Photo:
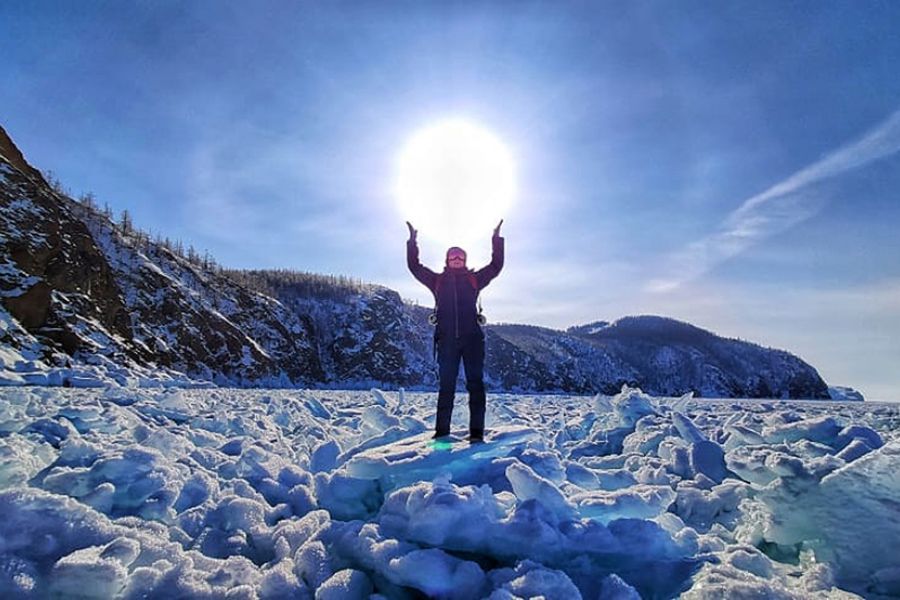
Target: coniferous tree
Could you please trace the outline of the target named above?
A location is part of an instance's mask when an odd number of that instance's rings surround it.
[[[88,192],[82,194],[79,198],[80,204],[93,213],[97,211],[96,197],[92,192],[88,191]]]
[[[65,190],[63,184],[52,170],[47,170],[42,173],[45,179],[52,190],[56,193],[65,195]]]
[[[127,209],[123,209],[120,218],[119,226],[122,233],[126,235],[130,234],[133,229],[133,224],[131,216]]]

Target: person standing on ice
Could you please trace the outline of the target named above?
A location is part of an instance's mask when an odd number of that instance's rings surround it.
[[[482,328],[483,318],[476,308],[477,295],[501,272],[504,261],[504,238],[500,237],[501,220],[492,233],[492,258],[489,264],[476,271],[466,268],[466,251],[455,246],[447,250],[444,270],[439,274],[420,264],[416,229],[407,221],[410,236],[407,242],[407,264],[414,277],[431,291],[435,298],[436,314],[435,345],[439,369],[439,384],[438,403],[434,438],[441,438],[449,435],[459,364],[461,359],[465,370],[470,412],[469,440],[475,442],[483,441],[486,398],[483,377],[485,338]]]

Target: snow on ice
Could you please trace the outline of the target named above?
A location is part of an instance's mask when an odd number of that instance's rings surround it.
[[[883,598],[900,596],[900,518],[900,406],[873,403],[721,401],[653,398],[628,387],[614,397],[495,395],[488,399],[488,443],[472,445],[465,440],[466,409],[461,401],[449,440],[431,440],[435,395],[422,393],[125,388],[77,389],[7,387],[0,396],[0,597],[158,598],[488,598],[498,600],[521,598]]]

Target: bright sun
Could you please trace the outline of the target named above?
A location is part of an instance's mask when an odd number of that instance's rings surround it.
[[[399,155],[396,185],[396,191],[400,213],[427,237],[448,244],[464,245],[489,236],[491,231],[501,219],[506,217],[515,195],[515,167],[511,154],[500,140],[490,132],[468,121],[455,119],[440,122],[419,130],[409,140]]]

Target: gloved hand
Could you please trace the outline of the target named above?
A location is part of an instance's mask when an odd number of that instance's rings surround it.
[[[417,238],[417,231],[412,225],[409,221],[406,221],[409,231],[409,241],[415,242]]]
[[[494,230],[493,233],[493,237],[495,238],[500,237],[500,229],[503,223],[503,219],[501,219],[501,220]]]

